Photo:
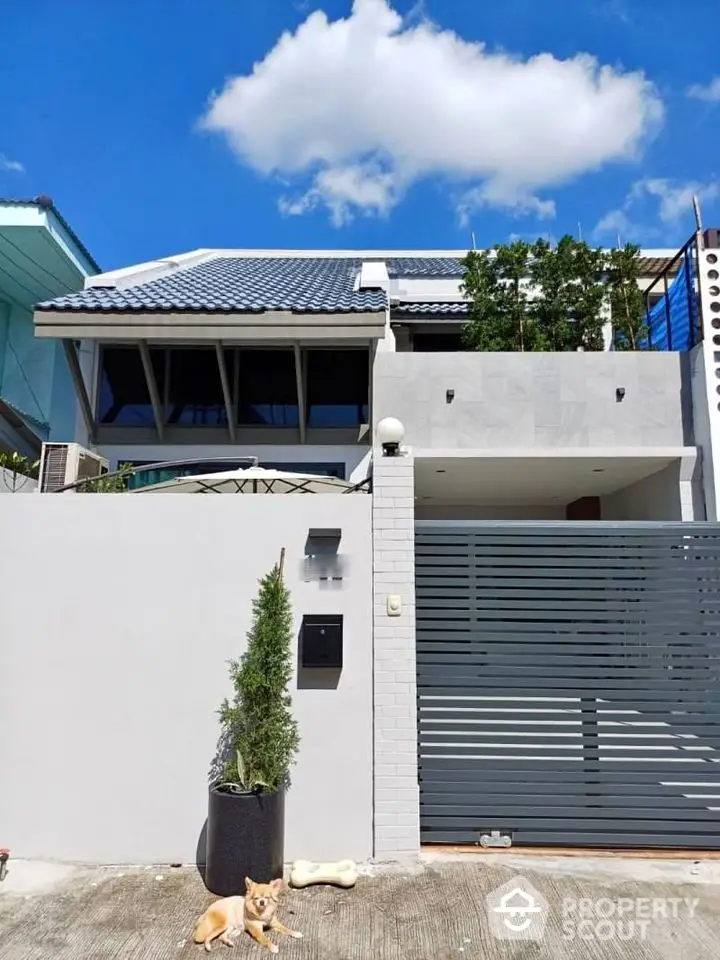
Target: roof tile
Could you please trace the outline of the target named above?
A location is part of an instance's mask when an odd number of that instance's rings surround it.
[[[329,312],[380,311],[387,308],[386,294],[380,290],[354,290],[355,282],[363,261],[357,257],[257,257],[220,255],[190,267],[181,268],[160,278],[125,289],[90,287],[80,292],[38,304],[37,310],[104,312],[224,312],[245,313],[284,310],[299,312]],[[388,275],[393,278],[463,277],[462,261],[455,257],[417,257],[387,257]],[[392,308],[395,315],[429,314],[443,315],[467,313],[466,305],[456,303],[405,303]],[[646,276],[658,273],[669,263],[659,258],[645,259],[641,262]]]
[[[465,302],[404,302],[393,305],[392,310],[393,317],[396,315],[425,315],[440,316],[449,315],[466,316],[469,312],[469,305]]]
[[[300,312],[330,312],[379,311],[387,309],[385,292],[377,290],[353,290],[362,261],[352,258],[261,258],[220,256],[151,281],[124,289],[91,287],[77,293],[38,304],[37,310],[124,312],[261,312],[269,310],[284,310]]]

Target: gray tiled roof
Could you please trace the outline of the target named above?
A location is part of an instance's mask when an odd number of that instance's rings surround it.
[[[397,315],[406,316],[428,315],[439,316],[454,316],[463,317],[467,315],[469,311],[469,307],[466,302],[406,302],[394,304],[392,308],[392,312],[393,316]]]
[[[77,293],[38,304],[37,310],[124,312],[260,312],[268,310],[290,310],[300,312],[323,312],[384,311],[387,303],[385,293],[378,290],[353,290],[362,261],[354,258],[264,258],[220,256],[151,281],[123,289],[91,287]]]
[[[181,268],[154,280],[121,289],[96,287],[38,304],[37,310],[105,312],[221,312],[244,313],[283,310],[307,313],[334,313],[386,310],[386,294],[379,290],[355,290],[354,286],[363,261],[358,256],[308,257],[253,257],[234,254],[216,256],[190,267]],[[390,278],[462,278],[463,270],[460,258],[436,256],[390,257],[378,256],[377,260],[385,260]],[[468,312],[463,303],[418,303],[399,304],[393,308],[393,315],[462,316]],[[658,267],[659,261],[643,261],[643,265]]]

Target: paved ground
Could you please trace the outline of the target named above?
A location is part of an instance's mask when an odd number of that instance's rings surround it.
[[[403,870],[370,868],[352,892],[319,887],[285,893],[282,917],[306,934],[302,941],[279,938],[280,956],[293,960],[487,960],[600,960],[716,960],[720,955],[720,862],[675,862],[519,857],[484,856],[461,864],[435,861]],[[181,960],[206,956],[189,938],[194,919],[211,900],[194,868],[124,868],[72,869],[17,863],[0,889],[0,960],[119,960]],[[484,896],[509,880],[514,885],[523,876],[550,902],[543,940],[500,941],[491,934]],[[242,937],[232,951],[218,944],[210,956],[264,960],[271,955]],[[625,927],[612,914],[620,903]]]

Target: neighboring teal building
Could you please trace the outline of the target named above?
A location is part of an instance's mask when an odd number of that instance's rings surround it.
[[[77,400],[62,344],[58,341],[37,339],[34,335],[33,308],[37,302],[83,289],[85,277],[101,272],[96,262],[47,196],[30,200],[0,200],[0,450],[15,450],[35,460],[43,440],[73,441],[76,433]]]

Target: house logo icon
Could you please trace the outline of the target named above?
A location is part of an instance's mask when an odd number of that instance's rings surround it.
[[[491,932],[498,940],[542,940],[544,933],[548,911],[548,904],[544,897],[523,877],[518,877],[489,893],[486,898],[486,903]]]

